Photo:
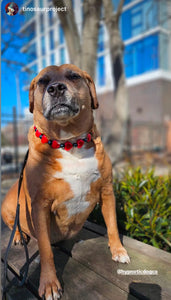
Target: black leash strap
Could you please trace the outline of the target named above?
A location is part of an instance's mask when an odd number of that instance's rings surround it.
[[[24,160],[20,174],[18,186],[18,191],[17,204],[15,220],[12,232],[10,238],[5,255],[4,260],[4,273],[3,292],[3,300],[7,299],[6,298],[6,290],[7,292],[6,285],[6,280],[10,281],[9,280],[7,272],[7,268],[8,262],[7,262],[9,251],[11,247],[14,237],[17,228],[17,226],[20,233],[21,239],[21,241],[24,247],[26,258],[26,268],[23,277],[21,281],[18,280],[16,284],[15,285],[19,287],[23,286],[26,280],[27,274],[28,274],[29,262],[29,257],[27,245],[25,240],[21,229],[19,216],[20,214],[20,208],[19,199],[22,181],[23,179],[23,172],[28,158],[29,150],[28,150],[25,156]],[[10,284],[13,285],[15,284]]]

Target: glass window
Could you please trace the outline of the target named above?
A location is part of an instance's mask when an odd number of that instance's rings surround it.
[[[34,43],[31,45],[30,46],[27,51],[27,54],[28,62],[30,62],[36,59],[37,58],[36,43]]]
[[[39,0],[39,7],[43,8],[43,0]]]
[[[42,34],[44,31],[44,17],[42,13],[40,16],[40,30]]]
[[[31,68],[32,69],[30,70],[36,74],[38,70],[37,65],[38,64],[34,64]]]
[[[135,36],[141,33],[142,33],[143,29],[143,23],[142,25],[143,19],[142,6],[139,6],[135,8],[131,11],[131,18],[132,32],[132,36]]]
[[[98,52],[100,52],[104,50],[104,27],[102,26],[101,25],[99,29],[98,44]]]
[[[97,62],[97,82],[99,86],[104,86],[105,84],[105,61],[104,56],[99,56]]]
[[[159,58],[158,43],[159,43],[158,39],[158,35],[152,35],[148,37],[132,44],[125,47],[125,52],[124,59],[126,75],[128,78],[134,75],[137,75],[157,69],[159,65]]]
[[[135,26],[137,26],[142,24],[142,14],[143,13],[139,12],[135,14],[133,14],[132,19],[132,24],[133,28]]]
[[[62,44],[64,43],[64,34],[63,29],[61,25],[59,25],[59,43]]]
[[[28,26],[27,27],[23,32],[23,35],[26,37],[29,42],[30,42],[31,39],[35,38],[36,34],[35,22],[34,21]]]
[[[29,81],[30,83],[32,79],[37,75],[38,71],[38,69],[37,64],[32,65],[29,69],[29,72],[30,70],[28,77],[29,77]]]
[[[132,48],[128,46],[125,50],[124,61],[126,76],[126,77],[130,78],[129,77],[133,76],[133,50]]]
[[[46,59],[44,57],[42,60],[42,68],[45,68],[46,66]]]
[[[50,56],[50,59],[51,65],[55,65],[55,54],[53,52]]]
[[[54,42],[54,31],[52,30],[50,30],[49,34],[50,44],[50,48],[52,51],[55,47]]]
[[[125,5],[130,3],[136,0],[125,0],[124,4],[125,2]]]
[[[48,12],[49,16],[49,26],[52,26],[53,22],[53,11],[50,11]]]
[[[60,64],[64,64],[65,62],[65,50],[62,46],[62,48],[60,48]]]
[[[123,40],[125,40],[131,38],[131,14],[130,10],[127,10],[123,12],[122,17],[122,26],[121,24],[122,32],[122,36]]]
[[[43,35],[41,38],[41,51],[42,55],[45,55],[45,38]]]

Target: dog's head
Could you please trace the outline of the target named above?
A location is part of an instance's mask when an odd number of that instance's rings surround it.
[[[30,86],[29,95],[29,102],[30,112],[34,113],[34,111],[40,111],[47,120],[53,120],[59,122],[64,122],[72,119],[78,116],[83,110],[87,110],[94,109],[98,108],[98,104],[95,87],[94,83],[92,79],[86,72],[81,70],[74,65],[68,64],[58,66],[51,66],[47,67],[40,72],[32,81]]]

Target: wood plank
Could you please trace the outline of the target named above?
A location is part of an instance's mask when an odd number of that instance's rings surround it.
[[[86,266],[98,274],[99,274],[114,284],[115,284],[124,290],[129,292],[132,283],[138,282],[137,287],[137,293],[142,283],[150,284],[149,289],[154,287],[159,291],[161,286],[161,293],[163,297],[162,299],[170,299],[171,292],[171,288],[170,284],[171,280],[171,259],[166,262],[155,255],[154,254],[154,258],[146,253],[143,253],[144,250],[140,249],[134,249],[134,240],[132,240],[131,247],[127,247],[126,242],[125,245],[131,258],[131,262],[129,265],[118,263],[112,262],[110,252],[107,246],[107,239],[103,237],[96,237],[82,242],[74,245],[72,252],[72,257]],[[158,275],[134,276],[136,275],[118,275],[117,272],[118,269],[127,270],[158,270]],[[136,286],[135,284],[132,287],[132,291]],[[167,254],[166,256],[171,258],[171,255]],[[143,295],[146,296],[144,289]],[[147,244],[140,243],[144,246]],[[152,247],[152,249],[156,249]]]
[[[137,240],[127,236],[120,234],[120,238],[122,242],[126,247],[136,249],[134,250],[140,251],[140,252],[152,257],[152,258],[156,257],[158,259],[163,260],[167,263],[171,258],[171,254],[167,252]],[[84,228],[89,230],[93,232],[106,237],[107,239],[107,231],[105,227],[86,221],[84,225]]]
[[[8,270],[8,276],[10,283],[6,282],[7,293],[6,294],[6,300],[25,300],[35,300],[38,298],[30,292],[26,287],[26,286],[21,287],[11,286],[11,284],[10,284],[11,282],[16,283],[16,277],[11,273],[9,269]],[[1,273],[2,285],[3,287],[4,269],[4,265],[5,264],[1,263]]]
[[[100,225],[98,225],[94,223],[87,221],[84,223],[84,228],[96,233],[100,235],[105,236],[107,233],[107,229],[104,227]]]
[[[113,262],[112,261],[110,252],[107,247],[107,239],[96,234],[93,225],[93,232],[84,229],[79,233],[75,239],[58,244],[65,252],[72,253],[73,258],[69,264],[69,271],[74,274],[74,280],[78,274],[74,271],[76,267],[73,261],[76,260],[79,265],[83,264],[86,269],[89,268],[93,272],[97,273],[98,276],[103,277],[113,285],[116,285],[127,293],[131,290],[131,294],[136,295],[138,299],[144,290],[147,293],[142,295],[147,296],[149,292],[151,296],[155,294],[156,300],[160,292],[163,299],[170,299],[171,290],[170,288],[171,272],[170,259],[171,255],[168,253],[127,237],[123,237],[125,245],[131,257],[131,265],[125,265]],[[24,251],[21,253],[23,247],[13,246],[12,254],[9,254],[16,257],[16,252],[18,259],[12,260],[9,262],[15,271],[19,270],[24,265],[25,261]],[[159,274],[158,276],[132,276],[134,275],[125,276],[117,274],[117,269],[128,270],[158,270]],[[37,285],[34,287],[37,292],[39,276],[39,267],[31,275],[28,285],[33,288],[34,277],[37,276]],[[29,254],[34,255],[37,251],[37,244],[32,239],[29,244]],[[7,229],[3,235],[3,244],[2,249],[6,246],[9,238]],[[55,260],[61,257],[61,251],[56,249]],[[72,283],[72,279],[67,275],[65,282],[65,290],[69,283],[66,284],[67,279]],[[62,274],[61,279],[64,278],[64,272],[59,272],[58,270],[59,275]],[[68,292],[65,291],[65,296],[68,297],[69,289],[68,287]],[[65,260],[68,259],[69,256],[65,254]],[[36,263],[36,267],[38,264],[34,261],[32,265]],[[74,265],[73,271],[71,265]],[[91,274],[89,278],[93,278]],[[83,277],[83,282],[86,282]],[[75,292],[72,296],[75,297]],[[57,269],[58,267],[59,261],[57,264]],[[65,270],[66,274],[68,269]],[[95,298],[96,291],[94,295]]]
[[[37,300],[38,298],[31,293],[26,287],[11,287],[11,288],[6,295],[6,300]]]
[[[9,265],[18,276],[20,276],[20,271],[21,273],[25,270],[26,264],[26,258],[25,254],[24,247],[20,245],[16,245],[16,246],[12,244],[10,251],[9,250],[8,263]],[[3,232],[2,230],[1,240],[3,241],[1,244],[1,259],[3,260],[9,241],[11,233],[11,231],[6,225],[4,226],[3,227]],[[30,239],[30,241],[28,244],[29,258],[31,262],[38,254],[38,248],[37,243],[34,239]]]
[[[128,299],[128,294],[110,282],[83,265],[72,258],[60,250],[53,247],[55,266],[57,271],[57,275],[64,289],[64,293],[62,299],[63,300],[87,299],[92,300],[96,299],[103,300],[107,299],[111,300],[115,294],[116,300],[124,300]],[[39,262],[34,261],[31,265],[29,272],[28,282],[32,290],[36,291],[38,290],[38,286],[40,270],[40,266]],[[135,300],[138,299],[130,295],[130,300]]]
[[[128,293],[124,291],[110,282],[99,274],[97,274],[92,270],[85,266],[57,248],[53,246],[55,264],[57,272],[57,275],[64,287],[64,294],[62,299],[67,299],[71,300],[80,299],[87,299],[92,300],[97,299],[101,300],[108,299],[113,299],[114,294],[118,300],[123,300],[128,298]],[[28,245],[30,257],[36,255],[30,265],[29,272],[26,284],[26,287],[23,288],[23,294],[26,288],[38,298],[38,293],[37,295],[40,273],[40,263],[37,254],[37,243],[33,240],[31,240]],[[24,268],[25,264],[25,260],[24,251],[22,246],[12,246],[12,249],[9,254],[8,263],[13,270],[16,274],[20,274],[20,270]],[[2,254],[3,256],[9,239],[10,231],[6,227],[3,231],[2,236],[3,243],[2,244]],[[9,298],[10,300],[18,299],[21,289],[13,291],[12,289],[11,293],[15,295],[15,298]],[[86,231],[84,234],[84,238],[93,237],[97,235],[92,233],[90,237],[90,232]],[[70,252],[75,243],[74,239],[70,244],[70,248],[68,248],[68,252]],[[77,236],[77,241],[79,241],[83,234],[81,233]],[[130,300],[135,300],[136,298],[130,295]],[[32,297],[35,299],[35,296]]]

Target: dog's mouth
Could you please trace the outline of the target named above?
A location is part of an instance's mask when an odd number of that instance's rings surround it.
[[[65,103],[59,103],[61,104],[57,104],[52,107],[51,110],[52,112],[54,109],[55,113],[60,114],[65,114],[70,113],[77,114],[79,112],[79,108]]]
[[[58,101],[54,101],[57,102],[50,105],[52,106],[48,106],[48,110],[46,106],[46,108],[43,113],[46,119],[51,120],[56,120],[69,119],[79,114],[80,110],[80,108],[76,101],[72,100],[71,103],[67,103],[67,101],[61,101],[61,99],[56,100]]]

